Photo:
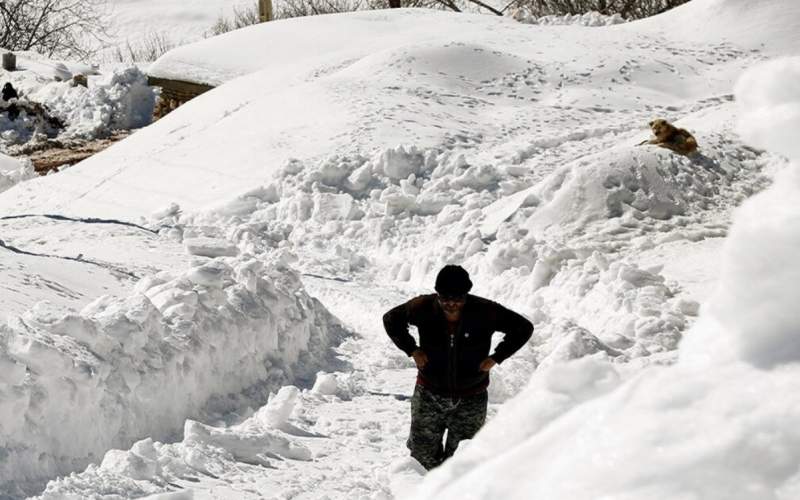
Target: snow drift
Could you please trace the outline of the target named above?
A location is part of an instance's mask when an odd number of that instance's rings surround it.
[[[609,364],[596,356],[538,371],[529,386],[449,462],[426,477],[416,498],[565,498],[574,499],[615,498],[794,499],[800,494],[800,433],[795,425],[800,412],[791,395],[798,392],[800,353],[796,347],[800,321],[797,309],[800,272],[795,252],[800,244],[800,208],[790,201],[800,197],[800,152],[785,127],[795,131],[800,125],[800,97],[795,84],[800,58],[773,61],[753,69],[741,79],[736,91],[742,113],[739,122],[743,136],[757,146],[768,147],[791,157],[795,162],[777,176],[775,185],[745,203],[738,211],[725,250],[725,263],[716,293],[704,307],[697,325],[689,331],[679,349],[680,363],[670,368],[649,368],[626,380]]]
[[[100,297],[77,314],[64,314],[43,303],[0,327],[0,436],[4,452],[0,461],[0,489],[18,494],[38,485],[45,478],[83,468],[111,448],[126,447],[144,435],[165,439],[177,433],[186,419],[228,410],[236,403],[235,397],[262,401],[269,390],[291,380],[311,380],[316,370],[327,365],[330,347],[341,339],[341,328],[319,303],[304,293],[296,275],[279,262],[260,261],[247,256],[201,259],[186,272],[162,272],[139,281],[135,294],[125,298]]]

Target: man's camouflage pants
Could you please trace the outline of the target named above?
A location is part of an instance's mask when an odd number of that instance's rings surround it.
[[[446,459],[453,455],[460,441],[472,438],[485,422],[488,400],[487,390],[475,395],[455,398],[435,394],[417,384],[411,400],[411,429],[407,444],[413,457],[429,470],[439,465]],[[445,431],[447,431],[447,438],[443,448],[442,442]]]

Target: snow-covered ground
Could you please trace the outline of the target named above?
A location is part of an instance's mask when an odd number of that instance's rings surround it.
[[[176,50],[153,66],[166,75],[186,74],[222,85],[94,157],[56,175],[23,181],[0,194],[0,298],[8,324],[0,328],[0,491],[12,498],[43,491],[43,498],[123,498],[174,491],[173,498],[527,498],[796,498],[798,465],[793,332],[797,330],[796,206],[797,172],[784,157],[799,158],[792,135],[798,124],[797,63],[791,60],[745,71],[769,58],[798,53],[800,8],[793,0],[746,2],[739,0],[695,0],[654,19],[605,27],[529,25],[502,18],[418,10],[379,11],[291,20],[256,26]],[[389,343],[379,323],[384,310],[429,287],[441,264],[460,262],[472,272],[476,292],[520,310],[535,322],[535,339],[492,374],[490,422],[455,458],[424,478],[404,449],[413,372],[411,361]],[[701,153],[689,159],[639,142],[648,137],[647,122],[662,115],[695,133]]]

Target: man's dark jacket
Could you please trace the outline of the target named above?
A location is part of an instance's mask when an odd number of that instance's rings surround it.
[[[534,327],[526,318],[492,301],[469,294],[461,313],[461,318],[456,334],[452,336],[448,333],[447,321],[435,294],[417,297],[388,311],[383,318],[385,328],[392,341],[409,356],[418,348],[414,339],[409,333],[408,325],[417,326],[420,342],[419,348],[428,356],[428,362],[418,375],[418,382],[433,392],[444,395],[457,396],[479,393],[489,385],[489,374],[480,370],[480,365],[489,355],[492,334],[498,331],[504,333],[505,337],[497,346],[491,357],[499,364],[523,346],[531,337]]]

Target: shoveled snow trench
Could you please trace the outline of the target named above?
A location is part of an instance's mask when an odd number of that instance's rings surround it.
[[[249,498],[302,499],[342,498],[363,499],[390,498],[410,492],[421,473],[410,460],[405,446],[410,416],[409,400],[415,380],[415,372],[409,359],[391,343],[382,328],[382,312],[414,295],[412,290],[384,289],[344,280],[306,276],[303,281],[310,294],[318,299],[354,332],[338,349],[338,355],[349,369],[331,373],[320,372],[313,387],[302,389],[292,386],[284,386],[267,405],[237,424],[215,427],[188,420],[183,442],[165,445],[148,440],[137,443],[130,451],[111,451],[99,467],[91,466],[84,472],[50,482],[42,498],[85,497],[116,494],[122,497],[133,497],[165,491],[182,492],[174,498],[214,499],[219,498]]]

